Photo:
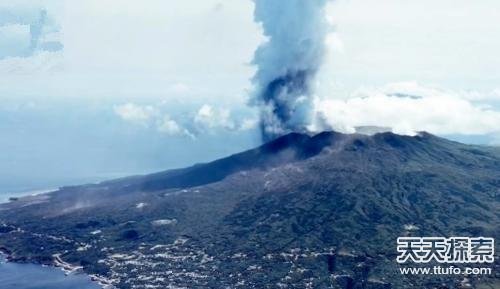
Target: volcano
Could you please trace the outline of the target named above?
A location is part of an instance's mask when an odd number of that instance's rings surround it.
[[[293,133],[280,137],[257,148],[208,163],[149,175],[136,176],[94,184],[66,187],[47,194],[27,197],[0,205],[0,245],[11,261],[61,265],[71,268],[81,266],[83,271],[101,282],[120,288],[440,288],[500,288],[500,279],[495,273],[486,276],[440,275],[429,276],[401,274],[396,258],[396,239],[403,236],[431,236],[500,237],[500,150],[496,148],[461,144],[423,132],[413,136],[404,136],[391,133],[379,133],[372,136],[323,132],[315,135]],[[488,264],[495,272],[499,272],[498,255],[494,264]]]

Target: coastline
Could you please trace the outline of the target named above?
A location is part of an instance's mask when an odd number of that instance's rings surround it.
[[[116,289],[109,280],[104,277],[93,274],[88,274],[84,271],[82,266],[75,266],[68,263],[61,259],[60,254],[55,254],[53,259],[50,264],[39,262],[33,262],[36,260],[25,262],[19,261],[23,259],[16,259],[12,257],[12,253],[9,249],[4,247],[0,247],[0,265],[2,260],[6,263],[10,263],[23,264],[30,265],[28,264],[44,267],[48,266],[62,271],[66,277],[79,274],[87,276],[89,280],[87,281],[97,284],[100,288],[105,289]]]
[[[16,258],[12,256],[12,251],[5,247],[0,247],[0,260],[5,261],[5,263],[28,264],[45,267],[46,266],[56,268],[64,272],[65,276],[69,276],[75,274],[81,274],[86,276],[89,278],[89,282],[93,282],[103,289],[113,289],[115,288],[109,280],[104,277],[93,274],[88,274],[84,271],[82,266],[75,266],[64,261],[59,254],[55,254],[50,262],[45,262],[40,260],[32,259],[29,260],[25,258],[21,257]],[[58,190],[58,188],[53,189],[40,189],[27,191],[7,193],[0,194],[0,204],[6,204],[23,199],[38,197]]]
[[[57,188],[51,188],[49,189],[40,189],[24,191],[16,192],[10,192],[0,193],[0,204],[3,204],[11,202],[21,198],[32,197],[41,195],[56,191],[59,189]]]

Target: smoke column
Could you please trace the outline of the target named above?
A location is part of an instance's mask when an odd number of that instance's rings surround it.
[[[254,0],[255,4],[254,18],[256,22],[261,23],[264,35],[269,39],[259,47],[255,53],[253,61],[257,68],[257,72],[253,78],[254,92],[254,102],[260,109],[260,127],[263,141],[268,141],[286,133],[293,131],[304,132],[311,119],[312,109],[312,99],[314,80],[323,60],[325,53],[325,39],[330,28],[325,16],[325,7],[329,0]]]

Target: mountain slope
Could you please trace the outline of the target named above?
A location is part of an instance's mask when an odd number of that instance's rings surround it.
[[[84,186],[64,188],[48,195],[27,198],[0,206],[0,245],[10,252],[11,259],[53,263],[55,255],[69,263],[83,265],[85,272],[101,275],[120,288],[144,288],[148,286],[202,288],[353,288],[434,288],[453,288],[464,285],[462,276],[402,276],[395,261],[397,237],[409,235],[424,236],[486,236],[498,238],[500,218],[500,155],[492,149],[465,145],[422,133],[413,137],[385,133],[368,136],[325,132],[317,135],[291,134],[257,148],[216,161],[187,168]],[[473,278],[468,282],[474,287],[500,285],[497,278]]]

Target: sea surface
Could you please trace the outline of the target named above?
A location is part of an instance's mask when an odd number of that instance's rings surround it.
[[[55,180],[45,181],[40,181],[40,180],[32,182],[26,181],[15,181],[6,180],[4,176],[2,176],[0,170],[0,203],[8,201],[10,197],[19,197],[36,194],[39,194],[56,190],[61,187],[68,186],[91,184],[95,184],[104,181],[134,175],[144,174],[147,172],[118,172],[103,174],[98,176],[78,177],[69,178],[65,179],[63,178]],[[154,173],[154,170],[150,171]]]
[[[96,283],[91,281],[89,277],[83,274],[73,274],[66,276],[63,271],[58,268],[52,267],[45,267],[40,265],[12,263],[6,262],[3,256],[0,256],[0,288],[5,289],[100,289],[101,287]]]
[[[16,192],[0,192],[0,203],[4,203],[9,201],[10,198],[17,198],[26,196],[37,195],[55,191],[58,189],[37,189],[39,190],[35,190]]]
[[[4,256],[0,254],[0,288],[3,289],[102,289],[96,282],[92,282],[88,276],[83,274],[71,274],[66,276],[64,272],[59,268],[30,264],[23,264],[6,262]],[[0,193],[0,203],[7,202],[10,197],[19,197],[40,194],[57,190],[55,189],[42,189],[38,190],[9,192]]]

